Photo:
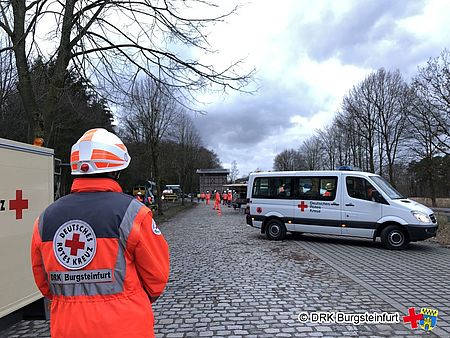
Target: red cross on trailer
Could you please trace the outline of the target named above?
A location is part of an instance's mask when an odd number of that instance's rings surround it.
[[[15,210],[16,212],[16,219],[22,219],[24,209],[28,209],[28,199],[22,199],[22,190],[16,190],[16,199],[14,200],[10,200],[9,203],[9,210]]]
[[[84,249],[85,245],[85,242],[79,242],[80,234],[73,234],[72,240],[67,240],[65,241],[65,245],[66,247],[70,247],[71,251],[70,250],[70,255],[75,256],[77,256],[77,253],[78,249]]]
[[[303,202],[305,201],[301,201],[301,202],[302,203],[298,204],[298,208],[302,209],[301,210],[301,212],[304,212],[304,209],[308,208],[308,205]]]

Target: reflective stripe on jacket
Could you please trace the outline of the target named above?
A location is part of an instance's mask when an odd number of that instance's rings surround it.
[[[99,337],[111,338],[120,337],[154,337],[153,328],[154,320],[149,297],[155,297],[161,294],[167,282],[169,271],[169,256],[167,244],[153,220],[151,211],[141,203],[132,197],[121,193],[121,188],[114,180],[101,178],[76,178],[72,187],[72,193],[59,199],[47,208],[35,222],[31,251],[33,272],[36,283],[44,296],[52,299],[51,314],[51,335],[58,338]]]

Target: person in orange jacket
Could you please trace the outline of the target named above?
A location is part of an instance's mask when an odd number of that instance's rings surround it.
[[[222,193],[222,203],[224,206],[227,202],[228,196],[227,197],[227,192],[224,190]]]
[[[232,192],[233,191],[229,190],[227,196],[228,194],[227,202],[228,200],[228,207],[231,207],[232,203],[233,195],[232,196]]]
[[[136,199],[137,200],[142,203],[144,203],[144,199],[141,192],[138,192],[135,197]]]
[[[327,183],[325,187],[326,191],[324,192],[323,196],[328,197],[330,197],[334,195],[334,187],[333,183]]]
[[[210,203],[211,193],[210,195],[209,191],[207,191],[205,196],[206,200],[206,205],[209,205]]]
[[[36,285],[44,296],[51,300],[50,329],[52,337],[77,338],[81,337],[116,338],[123,337],[154,338],[154,318],[151,304],[162,294],[169,277],[169,256],[168,245],[153,218],[151,210],[131,196],[124,194],[117,181],[120,171],[128,167],[131,160],[126,147],[116,135],[100,128],[87,131],[73,146],[70,159],[72,172],[75,177],[70,194],[59,199],[49,206],[35,221],[31,246],[32,269]]]
[[[220,197],[220,193],[217,191],[216,190],[215,197],[215,201],[214,208],[212,209],[216,210],[219,209],[220,205],[221,198]]]

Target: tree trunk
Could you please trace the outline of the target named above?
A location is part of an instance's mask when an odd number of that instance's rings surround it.
[[[158,155],[158,148],[156,144],[152,144],[151,149],[152,167],[153,165],[154,174],[157,190],[157,197],[156,195],[157,203],[157,210],[158,215],[164,215],[163,210],[162,197],[161,182],[159,170]]]
[[[427,173],[430,191],[430,196],[432,204],[432,207],[437,207],[436,196],[436,190],[434,180],[434,172],[433,163],[431,158],[428,159],[428,163],[429,169],[428,167]]]
[[[395,188],[396,186],[394,179],[394,168],[393,164],[389,159],[388,164],[389,180],[392,186]]]
[[[24,26],[25,28],[25,9],[26,5],[24,0],[16,0],[12,2],[14,17],[14,28],[12,38],[17,71],[18,71],[18,82],[17,86],[22,100],[23,107],[33,129],[33,136],[30,141],[31,141],[36,137],[44,138],[44,122],[42,114],[38,107],[35,97],[26,55],[26,42]]]
[[[67,0],[64,10],[64,17],[62,25],[60,42],[59,45],[59,49],[53,74],[51,76],[51,81],[50,81],[44,109],[44,119],[49,122],[46,127],[45,132],[49,146],[54,147],[56,140],[53,133],[54,130],[53,125],[57,112],[59,98],[64,87],[65,74],[71,58],[70,36],[73,24],[73,13],[76,0]]]

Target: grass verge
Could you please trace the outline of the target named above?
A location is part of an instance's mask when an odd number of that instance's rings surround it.
[[[443,214],[437,213],[436,216],[437,216],[438,226],[439,226],[437,234],[435,238],[433,238],[433,241],[441,244],[446,246],[450,246],[450,221],[449,219],[450,215],[448,214]]]

